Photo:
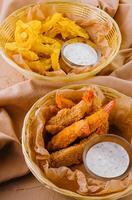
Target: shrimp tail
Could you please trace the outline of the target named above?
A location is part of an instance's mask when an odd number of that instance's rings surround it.
[[[109,114],[113,108],[115,106],[116,102],[117,101],[113,100],[111,101],[107,104],[104,106],[103,110]]]
[[[56,96],[55,100],[58,107],[59,108],[61,109],[66,108],[70,108],[74,106],[75,105],[73,101],[64,97],[63,94],[59,93],[61,94],[56,94]]]
[[[89,89],[90,90],[87,90],[84,94],[82,98],[85,102],[91,102],[92,101],[94,97],[94,93],[93,90]]]

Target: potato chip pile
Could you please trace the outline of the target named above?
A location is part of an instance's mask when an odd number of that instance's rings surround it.
[[[87,32],[73,21],[68,18],[64,17],[61,13],[55,13],[54,15],[50,16],[48,16],[45,20],[41,21],[37,20],[33,20],[26,23],[20,20],[16,21],[16,26],[14,38],[14,42],[6,43],[5,47],[8,54],[9,55],[13,58],[17,55],[21,56],[25,63],[25,67],[27,65],[29,70],[31,70],[44,75],[46,71],[54,71],[59,70],[61,69],[60,64],[60,58],[61,48],[64,42],[68,40],[73,39],[78,40],[78,38],[82,40],[88,40],[89,37]]]

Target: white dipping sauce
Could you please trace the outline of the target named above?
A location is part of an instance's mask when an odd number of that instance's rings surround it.
[[[78,42],[80,43],[73,43],[65,46],[63,50],[63,54],[65,58],[71,62],[77,65],[83,65],[81,66],[85,65],[84,66],[88,65],[92,65],[96,64],[98,60],[98,56],[96,51],[90,46],[84,43]]]
[[[98,176],[106,178],[112,178],[120,176],[128,169],[129,163],[130,162],[128,154],[126,150],[120,145],[116,143],[110,142],[101,142],[96,144],[90,148],[86,155],[86,164],[90,171],[97,175]]]

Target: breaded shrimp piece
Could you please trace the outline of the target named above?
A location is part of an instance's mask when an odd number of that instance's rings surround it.
[[[80,120],[81,119],[87,114],[91,111],[92,107],[92,105],[94,98],[94,94],[92,90],[87,90],[84,94],[81,101],[70,109],[71,108],[66,108],[59,111],[56,116],[54,116],[48,121],[46,126],[46,130],[52,134],[54,134],[60,131],[71,124],[75,122]]]
[[[64,97],[63,98],[63,94],[57,94],[55,100],[58,107],[59,108],[61,109],[66,108],[70,108],[74,106],[75,104],[73,101]]]
[[[111,101],[102,109],[87,117],[86,118],[76,122],[69,126],[65,128],[52,138],[50,142],[48,144],[48,150],[52,151],[57,150],[64,148],[68,146],[72,143],[78,138],[84,138],[88,136],[102,126],[102,124],[107,123],[109,115],[110,110],[112,109],[115,103],[113,102],[115,101]]]
[[[102,91],[98,86],[94,85],[90,85],[88,86],[84,86],[83,88],[75,90],[76,89],[66,89],[58,90],[56,93],[56,95],[60,94],[64,94],[63,95],[64,98],[72,100],[74,102],[80,102],[84,94],[84,92],[86,92],[88,90],[92,90],[94,92],[94,96],[99,99],[101,103],[104,103],[105,101],[105,97]]]
[[[91,135],[87,138],[82,140],[79,144],[76,144],[72,146],[66,148],[55,152],[56,153],[52,153],[50,157],[51,161],[51,165],[52,167],[69,166],[76,164],[80,164],[82,161],[82,157],[84,149],[86,145],[89,141],[90,139],[95,137],[99,134],[106,134],[108,130],[108,121],[104,126],[100,127],[100,130],[98,130]]]

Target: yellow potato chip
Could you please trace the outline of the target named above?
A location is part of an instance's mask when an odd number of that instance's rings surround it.
[[[56,41],[59,42],[61,46],[64,44],[64,41],[60,39],[56,38]]]
[[[18,52],[22,55],[22,57],[30,61],[35,61],[39,59],[38,55],[32,51],[26,49],[20,48]]]
[[[37,33],[35,34],[39,34],[41,30],[42,25],[41,21],[37,20],[33,20],[27,23],[27,24],[29,28],[30,28],[35,32]]]
[[[5,44],[5,48],[6,50],[15,52],[18,51],[18,47],[16,43],[17,42],[10,42],[12,43],[7,43]]]
[[[45,34],[50,37],[54,38],[59,34],[61,34],[63,39],[70,38],[68,39],[73,38],[79,36],[84,38],[86,39],[90,38],[89,37],[87,33],[83,28],[78,25],[73,21],[67,18],[61,17],[59,18],[58,16],[58,21],[56,21],[53,25],[53,20],[52,23],[52,27],[51,25],[49,29],[47,28],[45,28]],[[50,20],[49,19],[50,23],[52,18],[54,18],[54,14]],[[47,23],[48,25],[48,22]]]
[[[40,35],[39,38],[40,39],[42,43],[48,44],[52,44],[56,42],[56,40],[50,37],[44,35]]]
[[[47,20],[43,23],[42,28],[42,32],[47,32],[48,31],[55,26],[58,21],[60,21],[61,17],[62,19],[62,14],[60,13],[56,13],[51,17],[47,18]]]
[[[51,38],[55,38],[57,35],[61,33],[61,32],[58,26],[54,26],[52,29],[45,33],[45,35],[51,37]]]
[[[13,54],[13,52],[16,53],[21,54],[23,58],[24,58],[31,61],[38,60],[39,58],[37,54],[32,51],[29,50],[24,48],[19,47],[16,42],[11,42],[13,43],[6,43],[5,47],[6,49],[7,50],[12,52]]]
[[[51,55],[51,59],[53,71],[54,69],[55,71],[60,69],[59,59],[61,48],[61,44],[58,42],[57,42],[52,45],[52,46],[54,50],[52,54]]]
[[[34,44],[34,47],[33,45],[32,50],[36,52],[37,53],[41,53],[46,55],[50,55],[52,53],[52,49],[51,45],[47,44],[44,45],[44,44],[37,42],[39,43]]]
[[[51,68],[51,59],[47,59],[43,58],[45,59],[41,59],[37,61],[29,62],[28,64],[29,66],[32,70],[41,74],[45,74],[43,73]]]
[[[32,45],[37,42],[38,36],[39,31],[40,33],[41,26],[41,22],[37,20],[34,20],[30,22],[26,23],[22,22],[24,21],[18,20],[20,21],[17,21],[16,25],[15,36],[15,40],[18,46],[19,44],[19,46],[27,49],[31,49]]]
[[[63,36],[65,32],[65,34],[67,33],[69,38],[80,36],[81,37],[88,39],[89,37],[86,31],[75,23],[76,22],[69,20],[71,19],[66,18],[65,19],[59,22],[58,23],[60,27],[61,32],[63,38],[65,39],[65,37],[64,38]]]

